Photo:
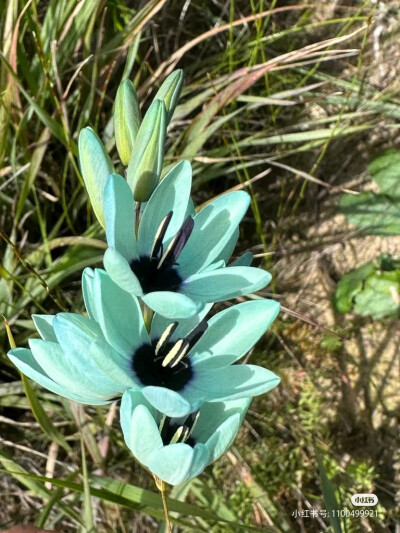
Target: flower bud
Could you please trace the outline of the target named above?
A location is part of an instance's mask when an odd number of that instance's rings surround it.
[[[167,124],[169,123],[175,110],[182,88],[184,75],[183,74],[183,70],[179,69],[180,70],[173,71],[165,80],[155,96],[154,100],[160,100],[164,101],[167,113]]]
[[[114,122],[116,145],[121,160],[124,165],[128,165],[132,152],[132,148],[140,126],[141,118],[137,94],[131,81],[125,78],[120,85],[117,92],[114,111]]]
[[[146,114],[139,129],[133,148],[127,171],[127,180],[132,190],[134,199],[138,202],[146,202],[158,184],[162,167],[167,124],[166,119],[166,109],[164,103],[159,100],[154,100]]]
[[[91,203],[95,214],[101,225],[104,227],[103,202],[103,195],[105,184],[110,173],[114,172],[114,166],[101,141],[92,128],[87,127],[80,131],[78,144],[80,165],[82,174]]]

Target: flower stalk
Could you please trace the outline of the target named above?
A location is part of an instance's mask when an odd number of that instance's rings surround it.
[[[168,507],[166,497],[166,491],[167,485],[164,481],[154,474],[153,475],[154,479],[157,487],[160,492],[160,493],[162,500],[165,519],[166,524],[168,533],[172,533],[171,523],[170,523]]]

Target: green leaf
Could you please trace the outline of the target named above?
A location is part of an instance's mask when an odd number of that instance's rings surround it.
[[[91,496],[90,488],[86,458],[85,450],[83,438],[81,436],[81,444],[82,466],[83,481],[84,493],[84,508],[83,517],[85,525],[85,533],[95,533],[95,529],[94,525],[92,509]]]
[[[371,316],[375,319],[381,319],[387,317],[393,317],[398,315],[400,311],[400,260],[392,257],[387,254],[382,254],[378,261],[367,263],[357,268],[344,275],[339,282],[333,298],[336,309],[342,313],[353,311],[358,314],[364,316]]]
[[[353,310],[354,300],[357,294],[361,292],[364,282],[369,275],[375,272],[375,268],[374,263],[370,262],[363,265],[342,276],[342,277],[338,283],[336,290],[333,297],[333,302],[337,311],[344,314]]]
[[[333,484],[327,475],[322,459],[316,450],[316,454],[319,468],[320,476],[321,487],[325,505],[325,507],[328,512],[329,517],[329,521],[335,533],[342,533],[341,523],[339,517],[335,516],[334,515],[333,511],[337,511],[339,507],[335,494],[335,488]]]
[[[400,282],[395,278],[399,277],[400,271],[373,275],[368,278],[362,291],[356,296],[355,300],[354,311],[362,316],[369,315],[376,319],[381,319],[386,317],[399,315],[400,307]]]
[[[378,184],[382,192],[392,197],[398,198],[400,203],[400,151],[396,150],[390,150],[378,157],[369,165],[368,170],[372,177]]]
[[[400,234],[400,205],[398,200],[383,194],[376,194],[372,192],[365,192],[359,195],[355,195],[347,194],[343,195],[340,201],[340,210],[345,215],[349,222],[362,229],[368,234],[379,235],[396,235]]]
[[[1,473],[5,473],[11,475],[24,486],[28,488],[35,496],[47,501],[51,500],[50,492],[41,484],[36,482],[49,482],[56,486],[60,486],[55,479],[42,477],[29,473],[17,463],[10,458],[4,451],[0,450],[0,462],[5,468],[0,470]],[[59,502],[59,505],[62,512],[80,524],[82,524],[80,516],[71,509],[69,505]]]
[[[31,385],[29,379],[21,373],[21,378],[25,392],[33,413],[40,426],[44,433],[48,436],[50,440],[54,440],[68,452],[72,451],[70,447],[63,436],[52,423],[50,419],[47,415],[39,401],[35,391]]]
[[[361,228],[368,234],[381,235],[396,235],[400,234],[400,152],[395,150],[390,150],[377,158],[369,165],[368,169],[372,177],[380,187],[382,193],[376,193],[368,191],[356,196],[348,194],[343,195],[340,201],[340,209],[345,215],[349,222]]]
[[[52,495],[48,500],[46,504],[41,511],[39,516],[35,522],[35,526],[41,529],[45,528],[46,523],[51,511],[56,504],[62,505],[61,501],[63,497],[64,490],[62,487],[58,487],[55,491],[52,491]],[[68,480],[73,480],[77,476],[78,472],[73,472],[68,478]]]
[[[120,495],[122,497],[143,505],[155,508],[162,508],[162,501],[159,494],[140,488],[130,484],[104,477],[94,476],[93,478],[95,482],[111,493]],[[218,516],[214,512],[196,505],[190,504],[173,499],[167,497],[169,512],[176,512],[190,516],[196,516],[208,519],[218,520]]]

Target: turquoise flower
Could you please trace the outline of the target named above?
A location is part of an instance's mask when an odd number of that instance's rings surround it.
[[[271,280],[270,274],[264,270],[247,266],[249,254],[229,266],[225,266],[232,253],[238,237],[238,225],[248,208],[250,197],[245,191],[235,191],[219,197],[195,214],[190,198],[191,180],[191,166],[186,160],[174,167],[160,183],[142,210],[137,230],[134,212],[134,200],[127,182],[118,174],[111,174],[106,185],[104,197],[104,211],[106,234],[109,247],[104,255],[104,265],[113,280],[126,291],[141,298],[152,309],[162,315],[172,318],[188,317],[199,312],[205,303],[223,301],[261,289]]]
[[[89,317],[71,313],[60,313],[55,316],[33,315],[36,327],[42,339],[29,339],[30,349],[18,348],[11,350],[8,355],[21,372],[51,391],[81,403],[102,404],[111,402],[130,388],[141,390],[145,398],[156,408],[169,416],[184,416],[196,410],[205,402],[242,398],[267,392],[279,383],[279,378],[267,369],[252,365],[235,365],[269,327],[279,311],[279,303],[269,300],[259,300],[242,303],[220,312],[206,322],[204,316],[207,309],[189,319],[173,322],[157,314],[153,317],[150,333],[147,332],[137,298],[118,287],[104,270],[85,269],[83,277],[83,292]]]
[[[252,398],[243,398],[237,400],[204,404],[199,411],[180,418],[171,418],[163,415],[148,403],[138,391],[128,390],[123,395],[120,412],[121,424],[126,444],[138,461],[146,467],[159,478],[172,485],[179,485],[199,475],[207,466],[215,461],[227,450],[234,440],[239,429]]]

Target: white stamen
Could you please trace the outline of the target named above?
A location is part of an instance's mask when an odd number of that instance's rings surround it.
[[[196,414],[196,415],[191,426],[188,434],[186,440],[189,438],[193,431],[195,427],[196,426],[200,416],[200,412],[199,410]]]
[[[162,367],[164,367],[168,366],[170,362],[172,362],[179,353],[182,348],[182,346],[185,341],[185,339],[179,339],[165,357],[162,363]]]
[[[190,345],[187,343],[183,348],[181,353],[178,354],[173,362],[170,366],[171,366],[171,368],[175,367],[185,356],[189,350],[190,349]],[[187,368],[187,365],[186,366]]]
[[[180,237],[179,231],[171,241],[165,252],[161,258],[157,266],[157,269],[160,269],[165,261],[169,255],[170,251],[173,250],[176,244],[176,243]]]
[[[160,224],[154,239],[153,244],[150,255],[150,258],[154,258],[154,256],[156,248],[162,248],[162,244],[161,244],[166,232],[172,216],[172,212],[169,212],[164,218]]]
[[[173,322],[165,329],[158,342],[155,349],[155,353],[157,356],[160,350],[165,344],[169,339],[172,334],[176,328],[178,323],[174,322]]]
[[[176,431],[172,438],[170,442],[170,444],[181,442],[183,442],[184,443],[187,439],[189,435],[189,428],[185,426],[180,426]]]

